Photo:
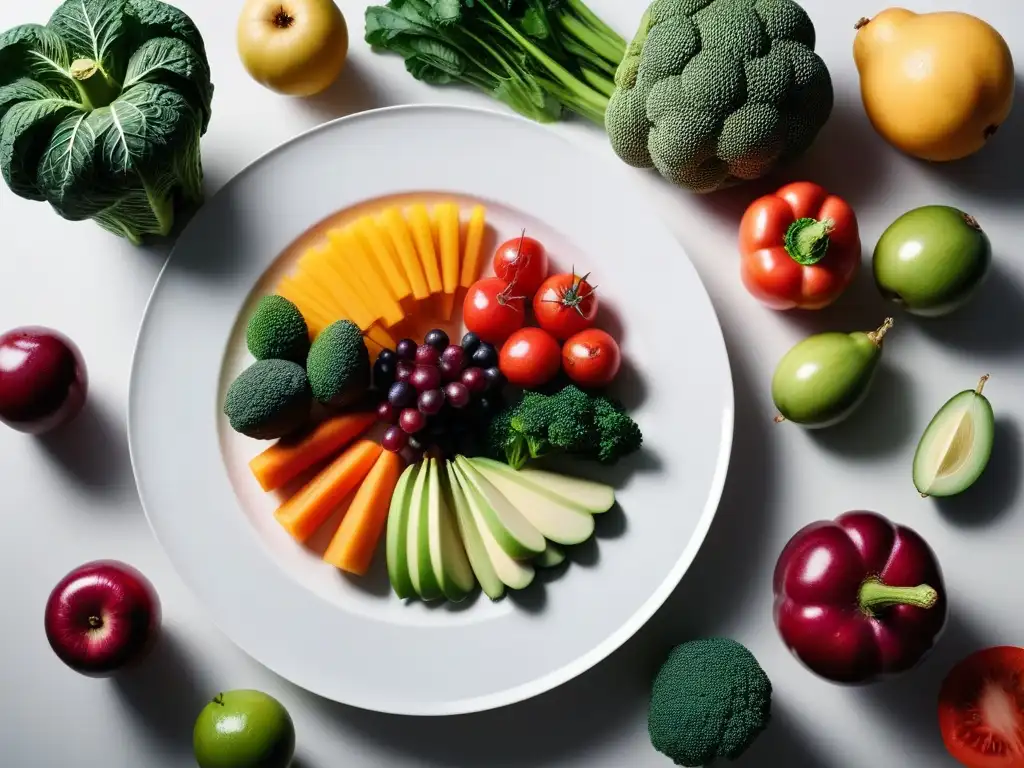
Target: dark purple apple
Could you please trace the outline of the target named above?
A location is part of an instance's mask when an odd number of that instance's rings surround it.
[[[32,434],[41,434],[68,422],[80,412],[85,402],[87,391],[87,372],[78,347],[64,335],[49,328],[37,327],[21,327],[0,335],[0,422],[20,431]]]
[[[76,671],[91,677],[105,677],[143,658],[151,648],[159,633],[161,622],[161,604],[152,583],[135,568],[119,561],[105,560],[87,563],[72,571],[60,581],[50,594],[45,611],[45,631],[52,649],[63,662]]]

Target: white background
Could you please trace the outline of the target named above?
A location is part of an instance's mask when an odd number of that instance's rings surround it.
[[[0,191],[0,329],[38,322],[62,329],[78,341],[87,359],[92,383],[90,408],[70,429],[42,441],[0,430],[0,571],[6,584],[0,639],[0,746],[5,766],[89,766],[167,768],[191,765],[191,723],[207,698],[223,688],[258,687],[280,698],[292,712],[299,732],[299,768],[385,766],[668,766],[648,745],[645,703],[651,676],[670,647],[692,637],[726,634],[750,646],[775,685],[773,724],[737,766],[795,765],[834,768],[954,765],[942,747],[934,716],[937,687],[952,664],[972,650],[995,644],[1024,644],[1021,549],[1024,521],[1021,505],[1024,278],[1017,237],[1024,208],[1024,102],[982,155],[955,165],[932,168],[900,156],[873,134],[862,111],[851,53],[854,21],[885,6],[805,0],[837,90],[834,115],[807,157],[772,181],[709,198],[694,197],[640,171],[628,194],[645,194],[684,244],[713,297],[729,344],[737,396],[737,428],[730,482],[705,547],[667,605],[633,640],[595,669],[552,693],[504,710],[444,720],[401,718],[364,712],[318,699],[277,678],[237,651],[184,588],[151,536],[134,489],[125,436],[127,383],[136,330],[167,249],[135,249],[89,224],[64,223],[45,207]],[[840,305],[812,316],[788,316],[764,310],[743,291],[737,271],[736,228],[742,209],[758,192],[798,177],[815,180],[847,198],[858,212],[866,258],[885,225],[908,208],[931,203],[953,204],[975,214],[994,242],[994,276],[974,303],[954,318],[919,322],[899,314],[885,353],[887,363],[868,402],[851,422],[818,435],[771,422],[770,375],[779,357],[804,334],[821,330],[868,330],[891,311],[877,298],[866,269]],[[787,655],[771,622],[771,573],[779,550],[800,525],[853,508],[875,509],[915,528],[931,542],[944,567],[951,607],[950,628],[926,664],[900,679],[863,689],[843,689],[815,679]],[[233,37],[239,0],[179,0],[206,37],[215,80],[214,121],[202,147],[210,194],[253,159],[306,128],[355,111],[401,103],[438,101],[493,107],[482,95],[457,89],[433,89],[413,81],[396,57],[372,55],[362,41],[362,3],[341,0],[353,36],[348,71],[330,93],[306,102],[277,97],[248,80],[236,56]],[[76,564],[102,557],[125,559],[152,577],[164,602],[166,639],[144,666],[120,678],[100,682],[75,675],[53,657],[42,631],[43,606],[54,583]],[[998,421],[995,454],[983,482],[947,504],[918,499],[908,476],[916,439],[939,404],[986,372]],[[1024,60],[1024,10],[1007,0],[915,0],[908,5],[919,11],[956,7],[981,15],[1003,32],[1019,60]],[[592,7],[628,37],[644,9],[641,0],[591,0]],[[56,3],[50,0],[0,3],[0,28],[46,20]],[[608,163],[618,162],[595,127],[578,123],[555,127],[599,149]],[[661,283],[651,256],[651,302],[673,303],[671,286]],[[699,328],[679,328],[679,356]]]

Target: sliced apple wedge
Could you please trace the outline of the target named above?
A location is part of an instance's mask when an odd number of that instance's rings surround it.
[[[557,544],[572,545],[584,542],[593,534],[595,526],[593,515],[550,492],[541,485],[520,481],[516,470],[499,462],[487,463],[469,459],[468,463],[493,485],[544,537]]]
[[[510,557],[518,559],[533,557],[544,551],[546,544],[543,534],[485,477],[465,458],[465,457],[459,456],[456,460],[456,465],[459,470],[461,479],[472,487],[480,497],[483,517],[495,539]]]
[[[535,563],[538,568],[553,568],[562,564],[566,559],[566,552],[556,544],[549,542],[546,550],[537,557]]]
[[[390,583],[395,594],[402,599],[413,597],[416,591],[411,580],[407,550],[408,523],[419,464],[410,464],[401,476],[392,496],[386,531],[386,560]]]
[[[472,519],[494,571],[502,582],[510,588],[518,590],[527,587],[534,580],[535,570],[529,562],[516,560],[504,550],[493,533],[487,521],[487,503],[474,484],[469,480],[465,471],[455,463],[454,469]]]
[[[513,473],[518,482],[542,488],[546,492],[577,508],[592,514],[600,514],[608,511],[615,503],[615,489],[611,486],[593,481],[568,476],[528,467],[516,471],[506,464],[482,457],[471,459],[473,463],[481,469],[485,467]]]
[[[441,482],[437,459],[427,459],[428,535],[431,564],[435,578],[443,595],[452,602],[459,602],[465,599],[476,585],[475,577],[451,516]]]
[[[504,595],[505,585],[495,570],[480,533],[476,526],[468,501],[461,487],[453,464],[445,461],[448,480],[447,489],[450,493],[451,507],[454,511],[459,533],[474,574],[484,593],[492,600],[497,600]]]
[[[411,583],[416,593],[421,599],[429,601],[440,598],[442,594],[431,565],[430,556],[428,519],[429,511],[429,473],[422,464],[417,475],[410,505],[406,543],[407,558]]]

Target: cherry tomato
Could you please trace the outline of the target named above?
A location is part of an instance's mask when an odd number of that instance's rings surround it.
[[[500,370],[511,384],[528,389],[536,388],[552,380],[559,373],[561,358],[561,351],[558,343],[552,335],[540,328],[528,327],[516,331],[507,339],[500,352]]]
[[[534,296],[533,307],[538,324],[555,336],[558,340],[563,341],[593,325],[598,309],[598,300],[595,290],[587,280],[587,276],[581,277],[574,274],[560,274],[548,277]]]
[[[543,245],[535,239],[524,235],[507,241],[497,248],[493,261],[493,268],[498,277],[513,285],[513,290],[517,295],[530,296],[534,295],[548,274],[548,258]]]
[[[482,279],[473,284],[469,289],[464,302],[464,321],[468,330],[474,333],[483,341],[496,345],[501,344],[515,331],[523,326],[525,321],[525,311],[523,297],[515,293],[515,289],[503,280],[495,277]]]
[[[958,663],[946,678],[940,691],[938,706],[939,724],[943,740],[949,753],[967,768],[1022,768],[1024,764],[1024,743],[1021,739],[1024,732],[1024,647],[1002,646],[980,650]]]
[[[568,376],[576,383],[584,387],[604,387],[616,377],[621,365],[621,354],[619,346],[613,337],[603,330],[591,328],[574,335],[567,340],[562,349],[562,365]]]

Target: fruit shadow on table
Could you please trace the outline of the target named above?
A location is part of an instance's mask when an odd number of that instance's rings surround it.
[[[385,105],[385,99],[370,79],[364,67],[357,59],[350,57],[346,62],[345,67],[340,75],[331,86],[319,94],[307,98],[296,100],[297,106],[323,122],[378,108]]]

